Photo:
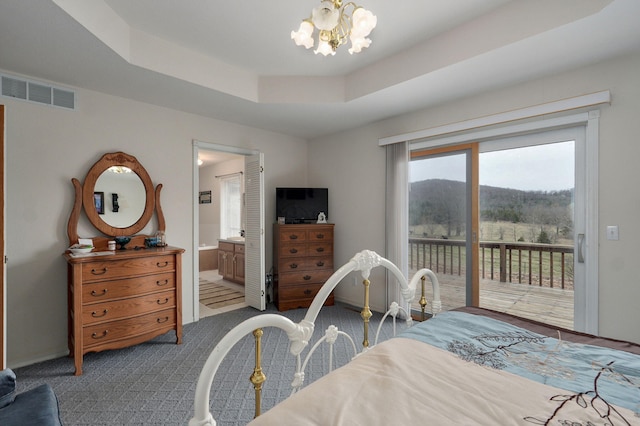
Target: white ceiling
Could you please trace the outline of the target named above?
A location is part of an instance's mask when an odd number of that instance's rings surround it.
[[[0,5],[0,69],[66,85],[85,88],[241,124],[310,139],[503,86],[510,85],[591,63],[632,50],[640,50],[640,0],[361,0],[357,2],[377,15],[378,25],[371,35],[372,46],[352,56],[343,45],[334,57],[323,57],[294,44],[289,35],[317,4],[319,0],[221,1],[205,0],[1,0]]]

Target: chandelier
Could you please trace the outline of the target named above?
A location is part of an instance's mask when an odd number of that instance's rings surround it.
[[[335,55],[337,48],[351,40],[351,46],[348,50],[350,54],[357,53],[371,44],[371,40],[367,37],[377,24],[377,17],[371,12],[352,2],[343,5],[341,0],[327,0],[321,2],[319,7],[313,9],[310,18],[303,20],[297,32],[291,31],[291,37],[298,46],[303,46],[308,49],[314,46],[314,30],[317,29],[318,46],[314,53],[320,53],[326,56],[330,54]]]

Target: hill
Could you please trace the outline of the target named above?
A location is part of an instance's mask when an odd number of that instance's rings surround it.
[[[561,237],[570,236],[572,231],[573,190],[549,191],[528,191],[480,185],[480,208],[481,222],[502,222],[526,225],[541,230],[533,240],[541,240],[535,242],[547,242],[543,234],[551,234]],[[430,179],[411,183],[409,200],[409,223],[411,227],[431,228],[435,232],[441,231],[442,236],[451,237],[464,235],[465,221],[465,204],[466,184],[462,182],[442,179]],[[433,234],[427,231],[422,231],[423,234]]]

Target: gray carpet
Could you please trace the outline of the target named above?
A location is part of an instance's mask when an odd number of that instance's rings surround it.
[[[66,425],[186,425],[193,414],[193,401],[197,378],[210,351],[226,332],[236,324],[259,313],[250,307],[205,318],[196,323],[184,325],[183,345],[175,345],[175,333],[171,332],[145,343],[128,348],[84,355],[83,376],[74,376],[73,360],[66,357],[16,369],[18,390],[22,392],[45,382],[50,384],[58,396],[62,421]],[[223,363],[214,380],[211,396],[211,410],[220,425],[244,425],[253,418],[253,389],[249,380],[253,367],[253,340],[247,337],[235,347]],[[288,352],[288,337],[278,329],[266,329],[263,341],[263,367],[267,376],[263,394],[263,407],[265,411],[290,394],[290,385],[295,362]],[[334,324],[357,338],[355,343],[359,344],[362,337],[362,322],[358,310],[340,304],[323,308],[317,322],[315,337],[321,336],[329,325]],[[319,377],[328,356],[323,351],[310,364],[306,374],[308,384]],[[350,358],[348,345],[342,338],[336,345],[336,359],[339,366]],[[297,322],[304,318],[305,309],[284,312],[286,316]],[[375,313],[371,325],[376,327],[381,315]],[[390,321],[383,334],[387,337],[391,331]],[[276,312],[271,305],[267,312]]]

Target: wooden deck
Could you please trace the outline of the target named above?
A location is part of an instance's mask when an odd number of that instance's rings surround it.
[[[566,328],[573,329],[573,316],[574,294],[573,290],[550,288],[522,284],[506,283],[484,279],[480,283],[480,307],[486,308]],[[438,278],[440,283],[442,304],[444,310],[465,306],[464,277],[439,273]],[[432,300],[431,284],[427,281],[426,289],[428,301]],[[420,311],[419,303],[414,302],[412,309]],[[430,311],[430,305],[427,305],[427,311]]]

